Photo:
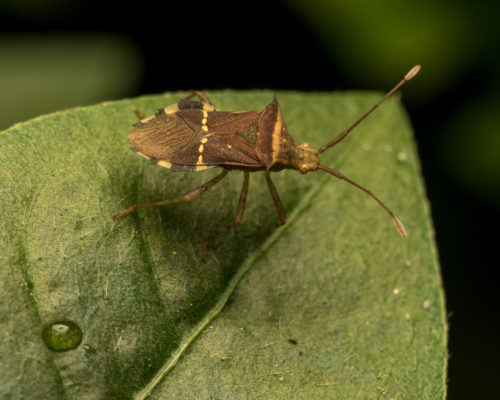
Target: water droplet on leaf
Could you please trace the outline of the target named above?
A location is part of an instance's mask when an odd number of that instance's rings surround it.
[[[49,349],[62,352],[74,349],[78,347],[82,340],[82,332],[79,326],[75,323],[69,320],[61,320],[49,324],[45,326],[42,332],[42,339]]]

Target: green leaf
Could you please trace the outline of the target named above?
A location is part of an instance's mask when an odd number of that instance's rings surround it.
[[[252,174],[246,215],[240,227],[210,243],[205,264],[199,261],[202,239],[233,220],[243,174],[236,171],[194,202],[139,210],[113,222],[111,214],[136,203],[178,197],[219,172],[177,173],[152,165],[128,150],[127,133],[135,120],[134,107],[148,114],[181,98],[185,94],[169,94],[101,104],[57,113],[16,125],[0,134],[0,187],[1,205],[0,274],[1,360],[0,398],[124,399],[129,398],[238,398],[433,399],[445,397],[446,331],[444,303],[430,217],[408,119],[397,99],[392,99],[353,132],[352,137],[321,155],[322,164],[341,170],[347,176],[373,190],[405,223],[409,238],[401,239],[387,214],[365,193],[320,171],[304,176],[294,170],[272,175],[288,214],[288,223],[265,238],[266,257],[259,254],[255,232],[278,220],[262,173]],[[380,97],[372,93],[299,94],[277,92],[288,128],[298,142],[307,141],[317,149],[352,122]],[[227,110],[262,108],[273,98],[270,92],[239,93],[227,91],[208,94],[215,105]],[[42,331],[53,324],[58,327],[54,334],[65,334],[65,325],[82,334],[81,344],[73,350],[53,352],[42,341]],[[78,346],[78,334],[67,347]]]

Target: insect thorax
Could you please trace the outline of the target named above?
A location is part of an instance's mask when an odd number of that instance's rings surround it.
[[[310,148],[309,143],[304,143],[299,146],[294,145],[281,148],[278,154],[275,155],[275,161],[270,169],[275,171],[285,169],[294,169],[304,174],[312,170],[316,170],[319,163],[318,154],[317,150]]]

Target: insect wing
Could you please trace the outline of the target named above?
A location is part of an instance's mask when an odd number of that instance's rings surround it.
[[[171,161],[176,164],[191,165],[251,166],[253,167],[260,166],[255,147],[257,140],[258,121],[261,111],[235,112],[226,112],[199,110],[181,110],[176,114],[181,118],[193,129],[197,129],[201,135],[171,156]]]
[[[228,166],[232,165],[239,166],[249,166],[258,167],[260,164],[257,159],[255,149],[247,144],[244,140],[238,138],[233,135],[227,135],[209,134],[190,144],[172,156],[171,162],[176,164],[201,166],[206,165],[208,166],[213,165]]]
[[[257,167],[261,166],[256,151],[256,145],[258,138],[258,121],[263,111],[229,112],[220,112],[200,102],[201,107],[180,108],[176,105],[162,109],[154,116],[141,120],[129,135],[129,139],[135,151],[159,165],[177,171],[197,171],[217,166],[242,166]]]
[[[160,113],[153,117],[142,121],[138,123],[133,131],[129,134],[128,138],[134,149],[148,158],[160,160],[170,161],[172,155],[196,139],[198,135],[187,125],[184,119],[180,118],[175,114],[168,114]]]

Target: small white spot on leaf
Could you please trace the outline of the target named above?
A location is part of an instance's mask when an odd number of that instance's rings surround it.
[[[408,160],[408,156],[406,152],[399,152],[397,156],[397,159],[402,162],[404,162]]]

